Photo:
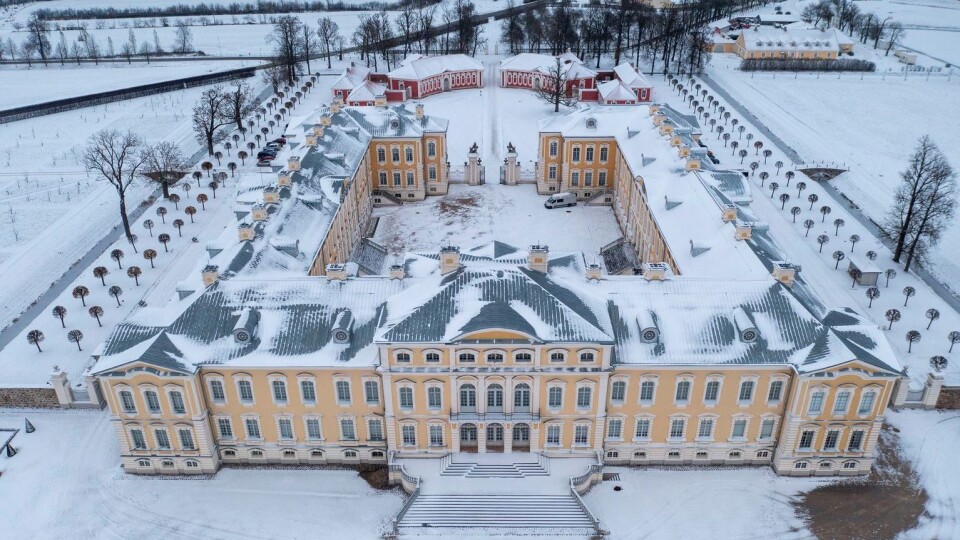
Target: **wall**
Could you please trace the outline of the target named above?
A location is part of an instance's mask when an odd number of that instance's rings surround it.
[[[50,408],[59,408],[60,406],[54,389],[50,388],[0,388],[0,407]]]
[[[948,409],[953,410],[960,409],[960,387],[949,387],[945,386],[941,388],[936,405],[936,409]]]

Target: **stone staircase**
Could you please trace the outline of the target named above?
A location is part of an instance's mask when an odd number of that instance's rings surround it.
[[[464,462],[454,462],[451,456],[446,456],[441,463],[441,476],[460,476],[468,478],[521,478],[537,476],[549,476],[549,461],[540,455],[537,462],[504,463],[500,464]]]
[[[420,495],[410,506],[397,524],[401,533],[420,532],[435,528],[559,529],[565,529],[568,534],[588,534],[594,532],[594,523],[572,495],[448,495]]]

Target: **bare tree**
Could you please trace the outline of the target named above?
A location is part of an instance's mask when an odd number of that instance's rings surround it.
[[[26,334],[26,338],[29,343],[36,346],[39,352],[43,352],[40,346],[40,342],[44,341],[45,337],[42,331],[35,329],[30,331]]]
[[[316,53],[318,46],[317,39],[312,28],[303,22],[302,27],[302,48],[303,58],[307,65],[307,73],[312,73],[311,64],[311,56]]]
[[[577,97],[572,93],[568,94],[568,80],[569,65],[564,63],[558,55],[555,59],[555,64],[548,68],[539,86],[534,88],[535,93],[539,99],[554,106],[554,112],[559,112],[560,105],[569,106],[574,105],[577,101]]]
[[[143,176],[161,185],[164,198],[170,197],[169,188],[175,185],[188,174],[190,168],[178,145],[169,141],[161,141],[154,145],[148,146],[143,149]]]
[[[78,348],[78,351],[82,351],[81,342],[83,338],[83,333],[79,330],[76,329],[69,331],[67,336],[69,341],[77,344]]]
[[[277,18],[272,31],[266,39],[274,48],[273,55],[275,63],[283,69],[284,81],[291,86],[298,75],[304,47],[302,24],[297,17],[290,15],[285,15]]]
[[[65,316],[67,312],[66,307],[58,305],[53,307],[51,312],[54,317],[58,319],[61,323],[63,328],[65,328]]]
[[[230,83],[230,88],[229,92],[225,92],[225,104],[226,112],[236,124],[238,130],[242,129],[244,125],[244,118],[256,110],[255,96],[253,91],[249,85],[241,79],[236,79]]]
[[[87,147],[82,156],[82,161],[86,169],[97,173],[104,180],[108,181],[114,188],[118,196],[120,213],[125,234],[129,240],[132,234],[126,208],[126,193],[129,186],[135,181],[143,164],[143,157],[140,151],[144,141],[138,135],[131,131],[123,133],[116,130],[109,129],[97,132],[89,139]]]
[[[34,12],[28,21],[26,27],[28,38],[24,44],[24,48],[35,52],[42,62],[46,65],[52,48],[49,38],[50,27],[47,21],[39,17],[38,13]]]
[[[331,59],[334,48],[340,35],[339,30],[339,26],[330,17],[325,17],[318,20],[318,26],[317,33],[320,39],[320,45],[327,60],[327,69],[331,69]]]
[[[888,26],[887,45],[885,52],[885,56],[889,55],[890,50],[900,42],[904,38],[906,33],[903,25],[899,22],[894,21]]]
[[[179,54],[185,54],[191,52],[193,48],[192,38],[193,39],[192,31],[184,21],[177,21],[173,50]]]
[[[88,310],[89,315],[97,320],[98,326],[103,327],[100,318],[104,315],[104,310],[100,306],[91,306]]]
[[[225,137],[222,128],[233,123],[234,120],[228,108],[228,98],[221,84],[202,92],[200,99],[193,109],[192,116],[192,122],[197,141],[206,146],[208,154],[214,154],[214,145]]]

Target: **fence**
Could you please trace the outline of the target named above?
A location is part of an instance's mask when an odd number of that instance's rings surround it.
[[[4,110],[0,110],[0,124],[41,116],[119,101],[199,86],[241,78],[248,78],[255,75],[256,67],[236,69],[161,82],[58,100]]]

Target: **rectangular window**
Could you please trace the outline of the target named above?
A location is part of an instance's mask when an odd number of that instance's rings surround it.
[[[386,160],[386,153],[384,148],[378,148],[377,151],[377,155],[378,161],[383,164]]]
[[[740,389],[739,398],[740,401],[751,401],[754,388],[754,381],[744,381],[741,385]]]
[[[548,393],[548,406],[551,408],[562,408],[562,388],[558,387],[550,387]]]
[[[415,177],[413,172],[407,172],[406,175],[406,180],[407,186],[413,186]]]
[[[340,422],[342,437],[343,440],[356,440],[356,436],[355,425],[353,419],[341,419]]]
[[[600,161],[605,163],[608,159],[608,147],[604,146],[600,148]]]
[[[837,394],[834,405],[833,414],[841,414],[846,412],[849,405],[850,395],[850,391],[842,391]]]
[[[147,447],[146,442],[143,431],[139,429],[131,430],[131,434],[133,441],[133,448],[139,450],[145,450]]]
[[[273,394],[274,400],[281,403],[285,403],[287,400],[287,394],[285,382],[280,380],[272,381]]]
[[[580,160],[581,155],[581,151],[580,147],[576,146],[572,148],[572,160],[575,162],[579,162]]]
[[[620,439],[622,435],[622,420],[618,419],[610,419],[608,426],[608,432],[607,436],[611,439]]]
[[[584,174],[584,185],[587,186],[592,186],[593,184],[593,175],[592,171],[586,171]]]
[[[414,153],[412,148],[410,147],[406,147],[405,152],[406,163],[413,163],[414,159]]]
[[[684,434],[685,423],[685,419],[674,419],[671,421],[670,436],[672,438],[682,438]]]
[[[431,387],[427,389],[428,401],[428,407],[432,409],[438,409],[442,407],[442,392],[440,387]]]
[[[136,413],[136,408],[132,393],[128,391],[121,391],[120,394],[123,409],[125,413],[131,414]]]
[[[217,402],[221,402],[225,401],[225,394],[224,387],[222,382],[218,380],[211,380],[210,383],[211,395],[213,400]]]
[[[254,398],[253,394],[252,385],[250,381],[246,380],[239,380],[238,383],[238,392],[240,396],[241,401],[246,402],[252,402]]]
[[[615,381],[612,386],[611,397],[612,402],[621,403],[625,400],[626,385],[626,381]]]
[[[767,418],[762,421],[761,425],[760,438],[762,439],[771,438],[773,434],[774,424],[775,426],[775,420],[771,418]]]
[[[853,431],[849,440],[848,445],[847,451],[853,452],[854,451],[860,451],[862,444],[864,436],[865,431]]]
[[[279,431],[281,439],[293,439],[294,437],[292,422],[290,419],[285,418],[278,420]]]
[[[309,439],[322,439],[322,433],[320,420],[315,418],[311,418],[306,420],[307,434]]]
[[[402,185],[401,182],[401,173],[399,172],[394,172],[393,175],[393,184],[395,187],[399,187]]]
[[[433,181],[437,180],[437,170],[435,166],[430,166],[428,169],[428,176],[429,180]]]
[[[815,432],[811,430],[807,430],[802,432],[798,448],[808,450],[812,448]]]
[[[398,392],[399,398],[399,405],[401,409],[413,409],[413,389],[408,387],[401,387]]]
[[[636,424],[635,435],[636,438],[646,438],[650,436],[650,432],[651,422],[649,419],[638,419]]]
[[[561,426],[557,425],[549,425],[547,428],[547,434],[546,443],[549,445],[560,445],[560,432]]]
[[[704,400],[706,402],[716,402],[718,398],[719,386],[719,381],[708,381],[706,385]]]
[[[315,384],[311,381],[304,380],[300,382],[302,398],[305,403],[311,403],[311,404],[316,402],[316,395]]]
[[[640,394],[640,400],[646,402],[652,402],[654,397],[655,382],[651,381],[645,381],[641,383]]]
[[[392,161],[395,163],[399,163],[400,159],[400,152],[399,148],[393,148],[391,149],[391,153]]]
[[[580,176],[578,171],[572,171],[571,174],[571,185],[574,186],[579,186],[579,180]]]
[[[382,425],[380,421],[375,419],[368,420],[369,437],[371,441],[381,441],[384,439]]]
[[[816,415],[822,412],[824,398],[825,394],[822,392],[816,392],[811,395],[811,398],[808,410],[808,415]]]
[[[556,180],[557,178],[557,167],[555,166],[550,166],[548,169],[548,179],[551,180]]]
[[[245,425],[247,433],[248,438],[258,439],[261,438],[261,434],[258,420],[253,418],[245,419]]]
[[[733,425],[732,438],[744,438],[746,430],[747,422],[745,419],[738,419],[734,421]]]
[[[767,398],[768,402],[776,402],[780,401],[782,395],[783,385],[783,381],[773,381],[771,383]]]
[[[589,408],[591,405],[591,389],[588,387],[579,387],[577,393],[577,408]]]
[[[379,184],[382,186],[386,186],[388,182],[387,175],[388,174],[384,171],[380,171],[382,172],[379,172]]]
[[[607,184],[607,172],[605,171],[599,171],[598,174],[598,185],[601,186],[606,186]]]
[[[875,397],[875,393],[871,392],[863,394],[858,410],[858,414],[868,414],[873,410],[873,406]]]
[[[365,395],[365,399],[368,404],[379,404],[379,394],[378,383],[375,381],[365,381],[364,385]]]
[[[348,381],[337,381],[335,387],[336,385],[336,390],[337,398],[338,402],[342,404],[348,404],[351,400],[350,387]]]
[[[162,450],[167,450],[171,448],[170,440],[166,430],[160,429],[155,430],[155,435],[157,443],[158,448]]]
[[[171,406],[174,413],[179,414],[183,414],[186,412],[185,405],[182,393],[178,391],[174,391],[169,394],[171,402]]]
[[[553,157],[557,156],[558,148],[558,143],[555,141],[551,141],[549,144],[549,154],[552,158]]]
[[[416,426],[412,425],[404,425],[401,430],[402,434],[402,444],[406,446],[416,446]]]
[[[218,418],[217,422],[219,433],[221,438],[233,438],[233,433],[231,420],[228,418]]]
[[[676,401],[680,402],[684,402],[689,399],[690,387],[690,381],[681,381],[677,383],[675,397]]]
[[[575,428],[575,438],[574,443],[578,445],[585,445],[589,443],[589,425],[576,425]]]
[[[189,429],[179,429],[178,432],[182,449],[187,450],[195,450],[195,449],[192,431]]]
[[[701,419],[698,431],[698,437],[703,438],[711,438],[713,431],[713,419]]]
[[[147,391],[145,394],[148,411],[152,413],[156,414],[161,412],[160,402],[157,393],[153,391]]]
[[[588,162],[593,162],[594,156],[594,148],[593,146],[589,146],[588,148],[587,146],[585,153],[587,163]]]
[[[827,434],[824,443],[824,451],[835,451],[837,448],[840,432],[837,430],[831,430],[827,432]]]
[[[441,425],[429,425],[430,446],[444,446],[443,426]]]

